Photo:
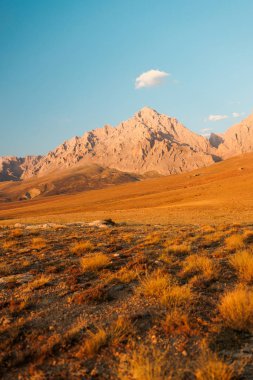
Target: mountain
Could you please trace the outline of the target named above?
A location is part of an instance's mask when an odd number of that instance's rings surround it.
[[[190,171],[199,168],[209,166],[214,163],[239,154],[253,151],[253,115],[229,129],[223,134],[211,134],[209,140],[191,131],[181,124],[178,120],[159,113],[151,108],[144,107],[131,118],[114,127],[108,125],[85,133],[80,137],[75,137],[65,142],[44,156],[27,156],[23,158],[11,157],[0,157],[0,181],[12,181],[36,179],[41,178],[39,189],[33,192],[34,196],[41,193],[48,194],[52,184],[56,175],[58,184],[61,176],[65,178],[72,178],[69,182],[71,186],[64,179],[64,186],[55,186],[57,193],[63,193],[94,188],[98,188],[98,182],[88,169],[94,184],[87,185],[87,174],[84,180],[83,173],[79,177],[71,176],[72,171],[86,171],[87,165],[97,165],[102,171],[107,169],[108,183],[114,184],[113,177],[117,183],[119,178],[132,181],[137,176],[167,175]],[[76,187],[73,183],[73,177],[79,183]],[[116,176],[111,173],[109,169],[115,170]],[[101,180],[102,185],[107,186],[107,182]],[[85,183],[80,185],[81,177]],[[122,176],[117,172],[123,172]]]
[[[209,139],[211,146],[216,149],[216,155],[223,159],[226,159],[230,157],[253,151],[253,115],[251,115],[245,119],[238,124],[235,125],[230,128],[223,134],[216,134],[212,133]]]
[[[101,128],[87,132],[81,137],[75,137],[65,142],[43,157],[36,157],[32,163],[31,160],[14,158],[8,160],[9,168],[15,164],[17,167],[15,171],[15,179],[27,179],[36,176],[41,177],[55,170],[70,168],[78,164],[94,163],[106,167],[114,168],[121,171],[142,174],[149,172],[156,172],[163,175],[175,174],[180,172],[189,171],[201,167],[210,165],[217,160],[210,150],[210,144],[205,138],[192,132],[186,128],[176,119],[160,114],[152,109],[145,107],[138,112],[130,119],[114,127],[107,125]],[[12,170],[5,169],[5,175],[0,180],[13,179]],[[4,157],[6,169],[8,165]]]

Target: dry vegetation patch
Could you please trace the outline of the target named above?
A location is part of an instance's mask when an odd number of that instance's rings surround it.
[[[253,280],[253,255],[252,251],[251,251],[246,250],[237,252],[234,256],[232,256],[229,260],[231,265],[233,266],[237,273],[240,280],[243,281],[249,282]]]
[[[96,271],[106,266],[110,263],[110,260],[105,254],[101,253],[96,253],[91,256],[87,257],[82,257],[80,260],[80,262],[81,268],[83,272],[92,271]]]
[[[241,331],[253,331],[253,290],[240,286],[233,290],[228,292],[221,298],[219,306],[219,311],[224,324],[229,328]]]

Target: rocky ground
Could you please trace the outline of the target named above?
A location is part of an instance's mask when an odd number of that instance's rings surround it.
[[[253,266],[251,247],[253,240],[253,225],[198,226],[182,225],[114,225],[110,223],[76,224],[66,225],[47,224],[35,226],[19,225],[0,228],[0,378],[5,379],[132,379],[141,380],[182,379],[210,380],[253,379],[253,305],[252,298]],[[235,263],[234,257],[240,257]]]

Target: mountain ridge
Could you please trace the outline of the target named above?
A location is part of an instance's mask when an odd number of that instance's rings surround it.
[[[202,167],[208,166],[218,161],[243,153],[253,151],[253,114],[240,123],[233,126],[222,134],[212,133],[209,140],[202,136],[188,129],[175,118],[161,114],[149,107],[144,107],[127,120],[120,123],[115,127],[108,125],[86,132],[81,136],[75,136],[61,144],[43,156],[28,156],[19,158],[14,156],[0,157],[0,181],[12,180],[13,181],[29,179],[35,177],[42,177],[56,170],[65,170],[80,165],[95,164],[125,172],[143,175],[148,172],[156,172],[161,175],[167,175],[190,171]]]

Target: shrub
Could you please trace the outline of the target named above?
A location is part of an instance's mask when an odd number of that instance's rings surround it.
[[[183,268],[182,273],[183,275],[194,274],[201,274],[203,275],[205,279],[210,279],[214,277],[216,270],[216,266],[213,261],[209,258],[207,257],[195,254],[186,258],[186,259],[183,264]]]
[[[94,251],[95,248],[92,242],[88,241],[82,241],[74,243],[70,249],[72,253],[78,254],[82,254],[87,252],[91,252]]]
[[[217,357],[217,355],[209,352],[207,351],[201,355],[198,365],[198,367],[195,372],[196,380],[230,380],[235,377],[234,376],[234,370],[233,365],[229,364],[227,364]]]
[[[96,271],[101,268],[107,266],[110,262],[109,258],[106,255],[102,253],[97,253],[92,256],[86,257],[81,258],[80,261],[81,267],[84,272],[91,271]]]
[[[247,251],[239,251],[241,252],[237,252],[234,256],[230,258],[229,262],[234,268],[237,272],[240,279],[244,281],[252,281],[253,279],[253,254]]]
[[[46,245],[45,239],[38,237],[36,237],[32,239],[32,241],[31,248],[34,249],[41,249],[45,247]]]
[[[226,247],[230,250],[234,250],[239,249],[244,247],[244,239],[243,235],[237,234],[232,234],[232,235],[226,238],[225,241]]]
[[[222,319],[225,325],[226,326],[235,330],[244,331],[252,331],[253,327],[253,290],[245,288],[239,286],[232,291],[228,292],[221,298],[219,306],[219,311]]]
[[[90,332],[84,343],[84,344],[79,351],[76,356],[79,358],[88,357],[92,357],[99,352],[102,347],[106,346],[108,340],[108,336],[106,332],[103,328],[99,328],[96,332]]]

